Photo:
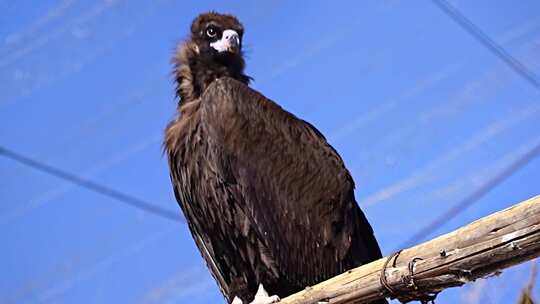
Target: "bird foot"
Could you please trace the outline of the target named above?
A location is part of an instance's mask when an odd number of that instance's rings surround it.
[[[262,284],[260,284],[257,292],[252,302],[248,303],[251,304],[267,304],[278,303],[281,299],[276,295],[269,296]],[[243,304],[242,300],[237,297],[235,297],[232,302],[231,304]]]
[[[243,304],[243,302],[240,298],[236,297],[235,297],[231,303],[232,304]]]
[[[280,301],[280,298],[276,295],[269,296],[267,292],[264,288],[262,284],[259,284],[258,290],[253,301],[249,304],[269,304],[276,303]]]

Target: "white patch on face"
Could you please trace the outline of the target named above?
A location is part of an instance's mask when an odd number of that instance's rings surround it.
[[[222,38],[219,40],[212,43],[210,43],[210,46],[219,52],[230,51],[235,51],[234,49],[239,47],[240,41],[239,36],[237,32],[233,30],[228,29],[224,31],[223,30]]]

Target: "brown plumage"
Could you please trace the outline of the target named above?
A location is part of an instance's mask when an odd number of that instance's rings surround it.
[[[328,144],[323,135],[310,124],[296,117],[259,93],[248,87],[249,77],[243,73],[244,65],[241,52],[242,26],[234,16],[208,13],[195,19],[191,28],[191,37],[179,46],[174,59],[179,104],[177,117],[167,126],[165,137],[165,147],[168,157],[173,188],[194,239],[219,286],[229,302],[235,295],[245,300],[252,300],[259,283],[263,283],[268,292],[283,297],[354,267],[382,257],[370,225],[355,201],[353,180],[337,152]],[[238,45],[223,51],[222,39],[232,33],[228,28],[238,34]]]

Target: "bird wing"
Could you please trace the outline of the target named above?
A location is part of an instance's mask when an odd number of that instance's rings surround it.
[[[366,262],[379,258],[381,254],[370,225],[354,199],[354,183],[340,156],[327,142],[321,133],[308,123],[283,110],[280,106],[242,83],[230,78],[222,78],[213,82],[206,90],[201,100],[200,123],[209,145],[208,153],[213,161],[212,168],[228,187],[246,218],[246,222],[263,244],[259,250],[267,250],[261,254],[270,260],[269,264],[276,265],[284,280],[304,287]]]

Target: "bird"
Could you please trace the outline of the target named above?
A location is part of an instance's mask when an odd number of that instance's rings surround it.
[[[178,103],[174,117],[165,128],[164,149],[168,162],[173,191],[196,245],[227,302],[240,303],[254,299],[252,303],[273,303],[284,297],[353,268],[381,258],[381,252],[373,230],[365,215],[357,204],[354,193],[355,184],[340,155],[312,124],[294,115],[249,86],[252,77],[246,76],[243,49],[244,27],[235,16],[212,11],[199,15],[193,20],[188,37],[177,45],[172,60],[176,95]],[[375,303],[387,303],[383,300]]]

